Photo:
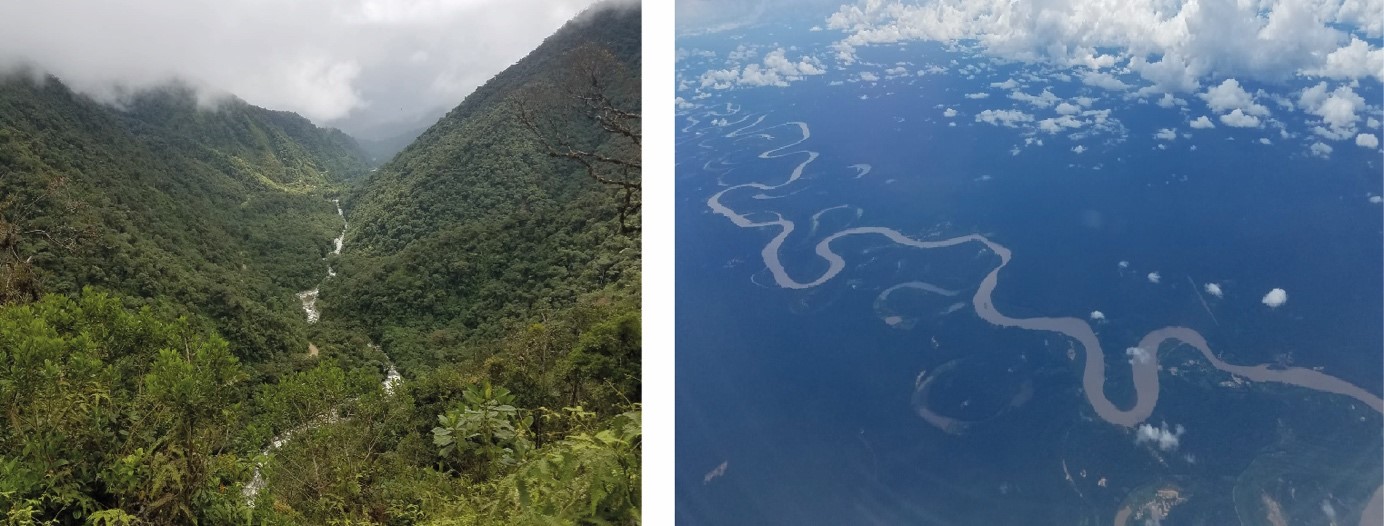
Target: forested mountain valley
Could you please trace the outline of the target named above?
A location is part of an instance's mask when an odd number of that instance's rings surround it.
[[[640,9],[627,3],[594,5],[469,96],[390,160],[378,166],[354,138],[289,112],[266,110],[232,97],[209,100],[184,84],[130,92],[99,102],[34,69],[0,74],[0,522],[7,524],[637,524],[640,520]]]

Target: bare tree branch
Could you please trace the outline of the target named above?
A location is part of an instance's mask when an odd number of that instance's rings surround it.
[[[520,122],[539,142],[548,156],[568,160],[581,165],[589,178],[598,183],[615,189],[620,200],[619,219],[622,233],[638,230],[628,224],[628,219],[639,212],[640,202],[642,162],[640,156],[641,140],[640,113],[622,106],[616,100],[622,90],[620,83],[633,77],[608,51],[594,46],[584,46],[569,52],[566,58],[569,68],[556,84],[532,86],[511,99],[511,104]],[[590,127],[600,131],[596,140],[581,141],[567,135],[565,130],[574,129],[573,122],[584,122]]]

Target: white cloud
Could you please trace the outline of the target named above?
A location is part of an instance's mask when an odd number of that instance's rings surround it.
[[[1080,112],[1082,107],[1065,102],[1062,103],[1058,104],[1054,111],[1061,115],[1070,115]]]
[[[758,51],[757,47],[752,47],[741,44],[727,54],[727,62],[737,65],[747,60],[750,60],[758,56]]]
[[[983,52],[1008,59],[1048,62],[1062,66],[1101,69],[1127,61],[1127,69],[1168,92],[1195,91],[1203,80],[1229,77],[1273,81],[1296,75],[1318,74],[1348,79],[1380,74],[1384,54],[1376,47],[1384,27],[1379,0],[1281,0],[1201,1],[1131,0],[1116,2],[1015,2],[1008,0],[939,0],[915,3],[896,0],[861,0],[839,8],[828,20],[828,26],[846,33],[842,43],[853,47],[915,40],[976,42]]]
[[[1157,284],[1161,282],[1161,274],[1155,271],[1148,274],[1147,277],[1148,281],[1152,283]]]
[[[1372,75],[1380,80],[1384,80],[1384,49],[1372,48],[1368,43],[1356,36],[1352,35],[1350,43],[1328,54],[1324,64],[1317,68],[1310,69],[1307,73],[1335,79],[1358,79]],[[1376,4],[1373,8],[1378,19],[1382,7]]]
[[[1080,154],[1084,153],[1087,149],[1084,145],[1077,145],[1070,150],[1074,152]]]
[[[1128,261],[1123,261],[1123,260],[1118,262],[1118,267],[1121,269],[1125,269],[1129,268],[1130,264]]]
[[[859,77],[861,81],[870,82],[874,82],[879,80],[879,76],[872,72],[867,71],[859,73]]]
[[[1103,321],[1107,318],[1101,311],[1097,310],[1090,313],[1090,319],[1097,321]]]
[[[1242,127],[1244,128],[1257,127],[1261,124],[1257,117],[1243,113],[1241,109],[1234,109],[1231,113],[1220,116],[1220,121],[1228,126],[1235,127]]]
[[[1171,108],[1179,106],[1184,106],[1187,104],[1186,100],[1175,97],[1170,93],[1164,93],[1162,97],[1156,102],[1160,107],[1167,108]]]
[[[1360,133],[1356,138],[1355,143],[1360,146],[1372,149],[1379,147],[1379,139],[1375,135],[1366,133]]]
[[[1203,115],[1198,118],[1190,122],[1190,127],[1196,129],[1206,129],[1215,127],[1214,123],[1211,122],[1207,116]]]
[[[1324,128],[1319,126],[1313,130],[1318,134],[1331,139],[1342,140],[1355,135],[1359,117],[1356,112],[1365,108],[1365,101],[1347,85],[1340,86],[1328,94],[1326,82],[1322,82],[1314,86],[1303,90],[1299,97],[1299,103],[1307,113],[1321,118],[1321,123],[1328,126]]]
[[[997,110],[989,109],[977,114],[975,118],[976,122],[985,122],[994,125],[1000,125],[1010,127],[1017,127],[1021,123],[1033,122],[1033,116],[1029,114],[1016,110]]]
[[[1330,146],[1320,142],[1317,142],[1312,144],[1309,148],[1310,154],[1323,158],[1328,158],[1334,149]]]
[[[989,87],[996,88],[1007,90],[1012,90],[1017,88],[1021,85],[1012,78],[1010,78],[1003,82],[999,82],[991,83]]]
[[[1051,107],[1060,100],[1048,89],[1044,89],[1039,95],[1031,95],[1018,91],[1011,92],[1009,98],[1030,104],[1036,107],[1043,108]]]
[[[975,93],[969,93],[965,95],[966,98],[971,99],[983,99],[989,97],[989,93],[980,92]]]
[[[1088,72],[1082,77],[1082,82],[1087,85],[1098,87],[1110,90],[1127,90],[1130,86],[1109,73],[1099,72]]]
[[[949,118],[955,117],[957,115],[957,111],[952,108],[946,108],[943,112],[943,116]]]
[[[1125,354],[1130,357],[1130,364],[1148,364],[1153,358],[1148,350],[1138,347],[1128,347]]]
[[[1255,116],[1269,116],[1269,111],[1267,107],[1255,102],[1255,96],[1244,90],[1236,79],[1231,78],[1224,81],[1219,85],[1209,88],[1203,93],[1197,96],[1203,99],[1211,110],[1218,113],[1229,112],[1233,110],[1239,110],[1244,114]]]
[[[751,86],[767,86],[784,87],[807,76],[825,74],[825,69],[816,57],[805,56],[796,61],[788,58],[785,49],[778,48],[766,54],[761,62],[745,65],[743,69],[733,66],[728,69],[711,70],[702,74],[700,78],[701,88],[727,89],[736,85]]]
[[[1204,290],[1209,294],[1218,298],[1223,297],[1223,291],[1219,284],[1215,283],[1206,283],[1204,286]]]
[[[1072,129],[1079,128],[1086,123],[1070,115],[1064,115],[1054,118],[1047,118],[1038,122],[1038,129],[1047,133],[1058,133],[1066,129]]]
[[[1280,288],[1274,288],[1262,298],[1262,302],[1271,308],[1276,308],[1286,303],[1288,298],[1285,290]]]
[[[1169,128],[1164,128],[1156,132],[1154,136],[1157,140],[1171,141],[1177,139],[1177,133],[1175,129]]]
[[[727,89],[735,85],[739,78],[739,68],[733,68],[731,69],[713,70],[703,73],[700,78],[700,84],[702,88]]]
[[[1180,423],[1173,428],[1169,428],[1165,422],[1156,428],[1149,424],[1141,424],[1136,432],[1136,444],[1141,444],[1147,442],[1156,445],[1161,451],[1170,452],[1176,450],[1180,444],[1180,437],[1185,434],[1185,429]]]

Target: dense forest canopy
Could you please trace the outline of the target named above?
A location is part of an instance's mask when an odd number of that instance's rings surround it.
[[[89,284],[104,287],[134,298],[166,297],[213,321],[239,357],[260,360],[305,349],[306,341],[293,293],[318,281],[337,219],[325,195],[342,182],[365,174],[363,155],[350,138],[335,130],[320,129],[301,117],[226,99],[210,109],[199,108],[194,92],[180,85],[137,94],[116,108],[73,93],[57,79],[14,75],[0,79],[0,220],[5,232],[6,289],[0,296],[31,299],[36,291],[72,293]]]
[[[353,248],[341,257],[341,279],[323,285],[324,315],[364,328],[388,350],[405,374],[489,351],[484,344],[536,316],[574,306],[584,293],[618,289],[628,298],[638,283],[639,239],[623,231],[619,220],[624,200],[618,191],[590,179],[580,163],[549,155],[544,136],[534,134],[523,124],[516,103],[546,91],[562,90],[574,82],[573,68],[596,49],[608,58],[606,95],[629,112],[639,112],[640,32],[638,7],[617,7],[590,11],[562,28],[526,57],[486,83],[394,159],[372,174],[346,201],[354,225],[346,240]],[[566,118],[545,121],[546,135],[569,137],[593,150],[625,142],[580,112],[569,110],[577,103],[542,100],[549,110]]]
[[[0,78],[0,423],[0,514],[7,524],[496,524],[639,523],[640,431],[639,203],[552,146],[566,144],[623,160],[618,176],[638,186],[640,8],[603,4],[574,19],[513,67],[499,73],[378,170],[354,139],[290,113],[262,109],[233,98],[208,103],[178,83],[100,103],[70,90],[57,78],[18,74]],[[614,133],[590,112],[568,104],[580,57],[601,56],[600,95],[625,117],[626,133]],[[312,290],[321,320],[310,324],[298,293]],[[524,105],[547,108],[541,123],[520,119]],[[333,244],[345,223],[344,250]]]

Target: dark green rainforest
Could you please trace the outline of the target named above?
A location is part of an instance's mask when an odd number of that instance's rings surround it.
[[[100,103],[70,91],[59,79],[20,72],[0,78],[0,524],[634,524],[640,521],[640,9],[600,6],[578,17],[517,63],[490,80],[384,165],[374,167],[353,138],[290,113],[265,110],[234,99],[201,104],[193,90],[179,86],[127,94],[116,103]],[[299,293],[312,290],[319,319],[310,324]],[[344,250],[335,249],[345,221]]]

